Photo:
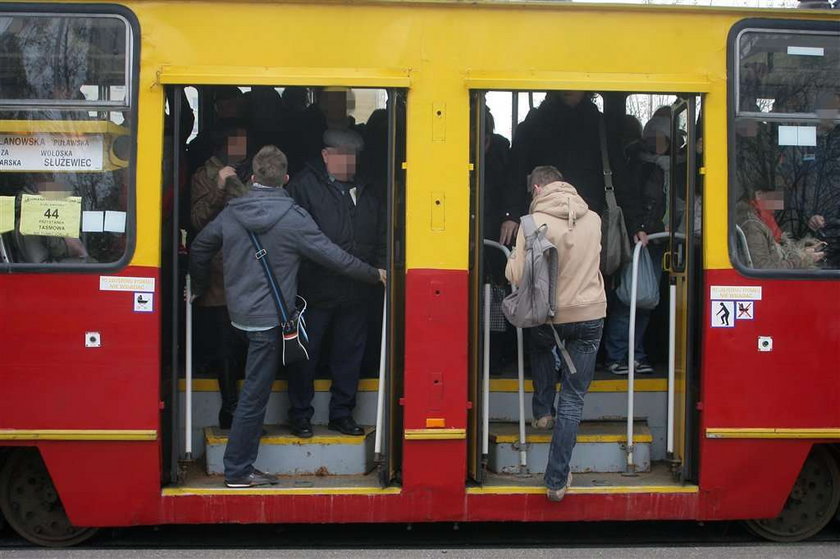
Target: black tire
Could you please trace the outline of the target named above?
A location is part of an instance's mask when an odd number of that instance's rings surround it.
[[[797,542],[808,538],[820,532],[832,519],[836,513],[840,504],[840,469],[834,456],[826,447],[815,447],[809,455],[779,516],[774,519],[745,520],[746,527],[754,534],[768,540],[778,542]]]
[[[99,530],[95,528],[81,528],[72,525],[69,520],[47,470],[37,450],[30,448],[23,448],[12,451],[7,457],[0,474],[0,511],[5,518],[8,525],[22,537],[34,544],[49,547],[60,547],[76,545],[89,539]]]

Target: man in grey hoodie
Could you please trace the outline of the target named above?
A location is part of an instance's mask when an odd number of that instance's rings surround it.
[[[282,344],[280,322],[266,279],[249,236],[249,230],[258,234],[285,301],[296,301],[298,270],[303,257],[357,280],[373,284],[385,280],[385,271],[376,269],[340,249],[320,231],[306,210],[296,205],[283,186],[288,181],[286,156],[277,148],[270,145],[262,148],[253,159],[253,187],[244,196],[230,201],[227,207],[203,229],[192,244],[190,266],[194,297],[201,296],[210,283],[210,272],[213,255],[221,248],[223,254],[225,290],[231,323],[248,342],[245,378],[224,457],[226,486],[240,488],[278,483],[276,477],[256,470],[253,465],[258,453],[260,435],[272,384],[281,361]]]

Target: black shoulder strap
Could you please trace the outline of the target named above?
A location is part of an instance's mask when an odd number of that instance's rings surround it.
[[[248,230],[248,234],[255,249],[255,258],[260,262],[267,280],[276,307],[283,323],[286,323],[289,319],[288,309],[281,290],[271,269],[266,250],[262,246],[258,235],[252,231]]]

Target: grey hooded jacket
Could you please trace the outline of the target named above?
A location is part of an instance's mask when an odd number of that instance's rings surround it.
[[[273,327],[280,323],[264,272],[256,257],[247,229],[258,234],[287,305],[293,306],[297,293],[297,278],[301,259],[306,258],[330,269],[358,280],[373,284],[379,281],[378,270],[350,255],[331,242],[318,228],[306,210],[296,205],[284,188],[255,185],[247,194],[230,202],[215,219],[204,228],[191,245],[190,270],[194,294],[201,295],[209,284],[212,257],[220,248],[223,253],[225,290],[229,314],[232,322],[251,327]]]

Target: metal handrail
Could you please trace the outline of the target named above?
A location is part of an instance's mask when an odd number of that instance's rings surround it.
[[[632,262],[630,312],[628,331],[628,372],[627,437],[626,451],[627,455],[627,474],[635,474],[633,434],[634,421],[635,371],[635,324],[637,305],[638,277],[638,266],[640,251],[643,245],[640,241],[635,244]],[[673,413],[675,358],[675,286],[670,292],[672,312],[670,312],[669,339],[668,416],[669,417],[668,438],[673,446],[673,423],[670,419]],[[647,235],[648,241],[672,237],[685,239],[685,235],[681,233],[660,232]]]
[[[387,328],[388,290],[386,285],[383,298],[382,326],[379,365],[377,403],[375,437],[375,444],[374,453],[376,461],[381,461],[381,453],[383,437],[384,407],[385,395],[385,384],[387,343],[386,344]]]
[[[482,451],[485,456],[489,453],[489,396],[490,392],[489,357],[490,334],[489,325],[489,311],[490,307],[489,284],[485,284],[484,293],[484,314],[485,318],[484,329],[483,391],[483,403],[482,407],[483,419],[483,436]],[[523,337],[522,328],[516,327],[517,339],[518,391],[519,423],[519,439],[520,473],[527,473],[527,449],[524,410],[524,364]],[[510,250],[502,244],[488,239],[483,239],[484,246],[492,247],[502,251],[506,258],[510,258]],[[511,284],[512,291],[516,291],[516,287]]]
[[[750,252],[749,247],[745,233],[741,227],[736,224],[735,227],[737,237],[745,258],[745,263],[748,267],[753,268],[753,263]]]
[[[186,344],[185,353],[185,454],[185,460],[192,460],[192,377],[193,373],[192,352],[193,339],[192,316],[193,307],[192,302],[191,276],[187,273],[185,283],[186,312],[185,321],[185,340]]]

